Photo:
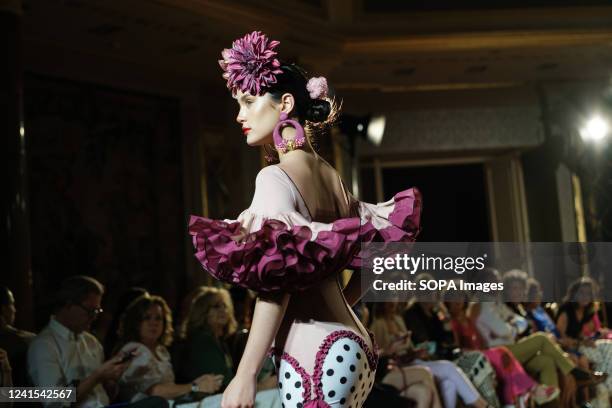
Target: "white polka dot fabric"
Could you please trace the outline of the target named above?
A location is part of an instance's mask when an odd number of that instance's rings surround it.
[[[329,350],[323,364],[323,375],[321,380],[324,399],[329,405],[345,407],[357,408],[362,406],[373,385],[374,377],[373,371],[369,367],[365,352],[359,344],[353,340],[345,338],[335,342]]]
[[[371,365],[363,342],[356,341],[357,336],[351,333],[350,335],[341,336],[335,335],[332,341],[327,341],[327,346],[322,345],[319,353],[323,353],[323,357],[315,366],[315,372],[311,375],[307,373],[300,367],[299,363],[285,353],[281,360],[278,373],[279,379],[279,389],[283,408],[302,408],[308,401],[317,400],[322,400],[332,407],[345,408],[361,408],[374,384],[375,370]],[[370,353],[370,359],[375,363],[375,358]],[[314,383],[319,379],[318,384]]]
[[[311,380],[308,378],[303,378],[291,364],[283,358],[280,363],[279,374],[279,382],[278,386],[281,395],[282,407],[293,407],[302,408],[304,401],[304,395],[305,385],[304,383]]]

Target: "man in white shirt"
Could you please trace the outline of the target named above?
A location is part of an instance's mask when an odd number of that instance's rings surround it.
[[[57,304],[54,309],[55,315],[51,316],[50,322],[32,341],[29,347],[27,357],[28,373],[35,386],[75,386],[78,407],[95,408],[107,406],[111,402],[106,389],[116,389],[116,382],[130,362],[122,362],[122,355],[116,356],[105,362],[103,348],[99,341],[89,332],[92,323],[102,310],[100,305],[104,291],[103,285],[95,279],[85,276],[74,276],[65,280],[56,295]]]

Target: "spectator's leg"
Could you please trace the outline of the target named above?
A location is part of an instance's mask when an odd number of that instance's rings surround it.
[[[534,357],[523,364],[524,368],[533,376],[539,379],[538,383],[552,386],[559,387],[559,383],[556,365],[552,357],[541,354]]]
[[[472,405],[481,399],[480,395],[474,386],[463,372],[453,363],[449,361],[441,360],[439,361],[427,361],[425,362],[419,361],[418,364],[428,367],[432,372],[435,378],[438,379],[443,397],[445,407],[453,407],[456,400],[456,394],[453,398],[453,405],[448,405],[449,394],[451,389],[460,396],[461,400],[467,405]],[[449,381],[453,384],[452,388],[445,382]]]
[[[442,408],[438,391],[432,373],[428,368],[419,366],[411,366],[407,367],[397,367],[392,370],[383,378],[382,382],[392,386],[400,391],[401,395],[405,397],[411,398],[413,397],[405,393],[414,385],[423,385],[430,390],[431,396],[431,401],[428,407],[435,408]]]
[[[457,390],[454,383],[448,379],[441,379],[439,382],[439,386],[445,408],[456,407],[456,402]]]
[[[546,355],[552,358],[557,367],[565,374],[568,374],[575,366],[571,360],[567,357],[564,354],[560,347],[552,342],[548,336],[542,333],[536,333],[520,340],[516,343],[507,347],[519,361],[524,365],[527,361],[531,361],[535,357],[540,354]]]

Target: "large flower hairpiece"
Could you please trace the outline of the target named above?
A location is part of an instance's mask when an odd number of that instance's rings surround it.
[[[235,95],[238,90],[244,92],[248,92],[252,95],[260,95],[263,90],[276,82],[276,74],[282,73],[279,60],[274,57],[278,54],[274,49],[279,45],[279,41],[270,40],[263,34],[259,31],[254,31],[242,38],[235,40],[232,44],[232,48],[223,50],[222,55],[223,59],[218,62],[224,71],[223,76],[227,81],[227,86]]]

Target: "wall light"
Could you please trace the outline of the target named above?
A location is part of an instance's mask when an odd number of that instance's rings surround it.
[[[610,128],[608,123],[605,119],[598,115],[594,115],[586,122],[584,127],[580,130],[580,134],[583,140],[589,142],[597,142],[603,139],[609,135]]]

